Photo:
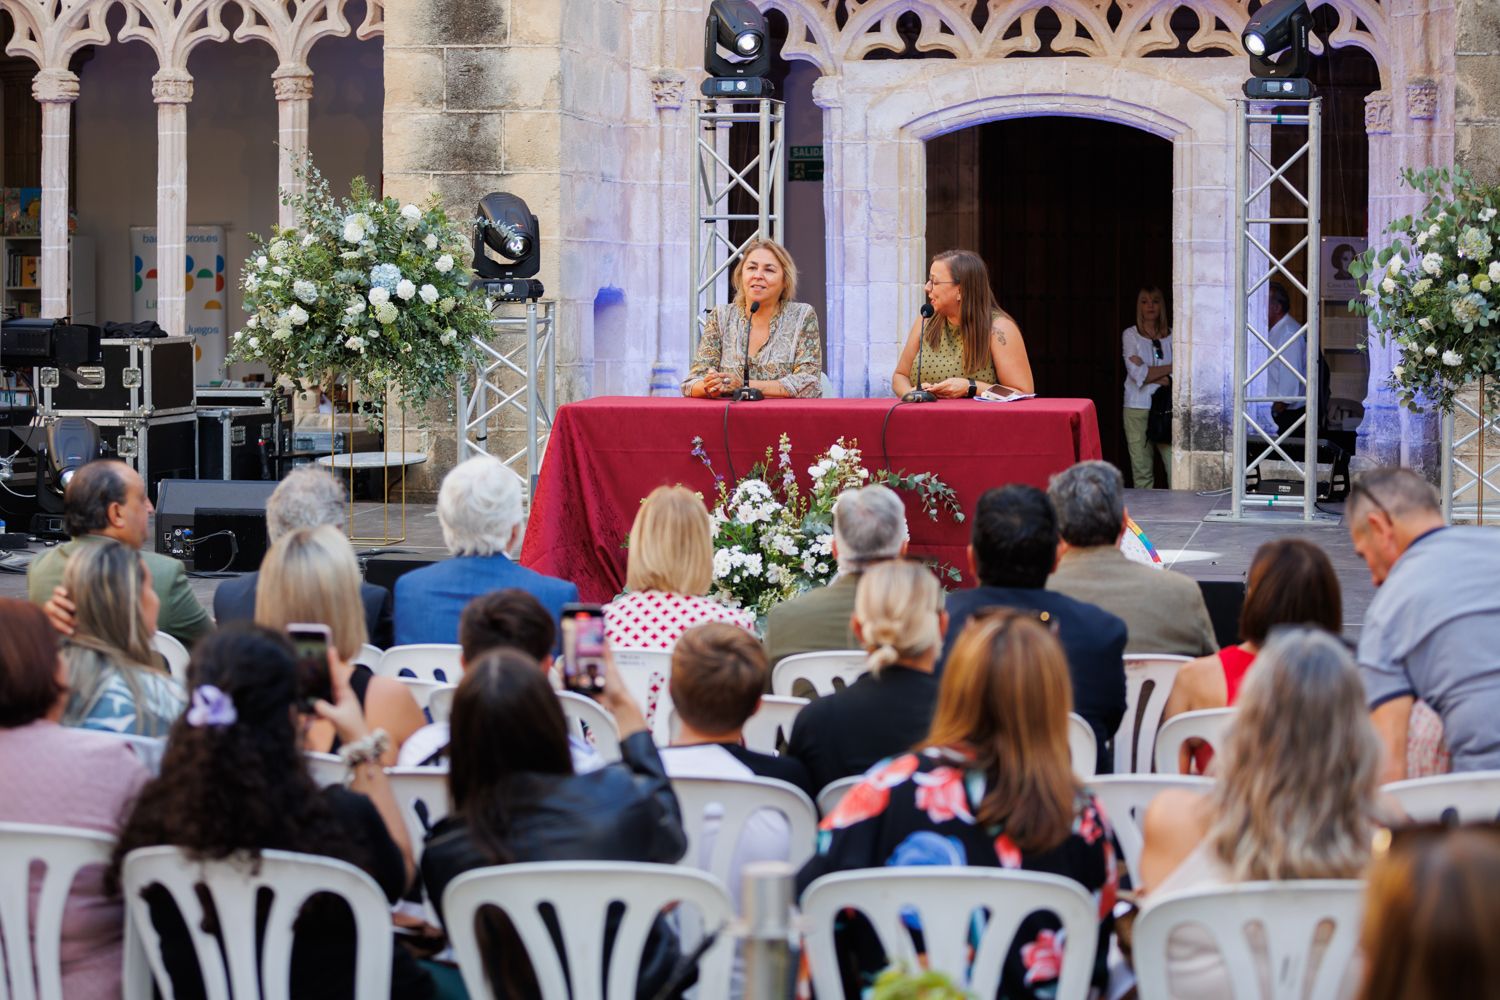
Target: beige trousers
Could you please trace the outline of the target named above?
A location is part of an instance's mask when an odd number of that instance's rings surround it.
[[[1170,480],[1172,465],[1172,446],[1168,443],[1153,443],[1147,439],[1146,432],[1150,409],[1125,407],[1122,412],[1132,471],[1133,484],[1135,488],[1154,488],[1153,447],[1161,453],[1168,480],[1166,487],[1171,488]]]

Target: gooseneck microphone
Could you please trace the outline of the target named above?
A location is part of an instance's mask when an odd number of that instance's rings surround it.
[[[735,390],[731,398],[735,401],[759,401],[764,399],[763,392],[750,386],[750,347],[749,343],[751,332],[747,327],[747,339],[745,347],[744,377],[742,386]],[[750,302],[749,313],[752,319],[760,307],[760,302]]]
[[[911,403],[936,402],[937,396],[932,392],[922,388],[922,353],[925,342],[925,328],[919,331],[919,346],[916,358],[914,385],[912,389],[902,396],[902,401]],[[934,309],[930,302],[922,305],[920,312],[924,322],[931,319],[934,314]]]

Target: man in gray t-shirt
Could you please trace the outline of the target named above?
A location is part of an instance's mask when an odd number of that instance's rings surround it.
[[[1485,528],[1445,527],[1436,490],[1416,473],[1398,467],[1369,472],[1354,484],[1345,515],[1356,551],[1366,560],[1378,591],[1368,610],[1357,654],[1373,722],[1387,750],[1385,781],[1405,778],[1407,730],[1414,701],[1420,698],[1441,716],[1454,772],[1500,768],[1500,533]]]

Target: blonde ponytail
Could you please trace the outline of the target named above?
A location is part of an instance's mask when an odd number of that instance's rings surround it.
[[[890,561],[874,565],[861,576],[856,596],[855,616],[859,623],[870,672],[877,674],[885,667],[921,656],[940,645],[939,615],[943,602],[943,591],[934,575],[918,562]]]

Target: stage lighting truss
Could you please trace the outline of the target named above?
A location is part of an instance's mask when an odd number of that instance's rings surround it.
[[[770,81],[766,79],[771,67],[769,34],[764,14],[749,0],[713,0],[706,20],[704,65],[709,77],[702,84],[701,91],[705,97],[768,97],[772,92]]]
[[[690,238],[690,280],[689,357],[695,351],[707,313],[716,305],[731,298],[728,279],[746,244],[752,239],[767,238],[783,243],[784,131],[785,105],[775,100],[695,99],[693,198],[696,216]],[[755,128],[758,139],[756,154],[742,168],[736,169],[730,163],[730,138],[735,129]],[[753,212],[734,213],[729,198],[736,189],[750,196]],[[740,222],[755,222],[755,230],[742,242],[730,238],[730,224]]]
[[[1251,99],[1309,100],[1312,96],[1312,87],[1306,76],[1310,67],[1309,35],[1311,19],[1306,0],[1270,0],[1250,18],[1240,38],[1249,58],[1251,77],[1244,85],[1244,94]]]
[[[1473,403],[1462,395],[1454,396],[1454,409],[1442,416],[1442,451],[1440,491],[1445,519],[1451,522],[1456,519],[1484,524],[1487,512],[1492,517],[1500,494],[1500,412],[1480,412],[1479,402],[1484,395],[1482,387],[1479,396]],[[1461,450],[1475,452],[1474,464],[1460,457]],[[1458,428],[1460,423],[1473,427],[1460,435]]]
[[[1283,512],[1298,511],[1304,521],[1316,520],[1318,433],[1321,423],[1317,388],[1320,351],[1320,179],[1321,99],[1300,102],[1267,103],[1238,100],[1238,144],[1236,152],[1235,303],[1233,457],[1230,512],[1209,514],[1209,519],[1240,521],[1282,517]],[[1305,319],[1298,333],[1280,346],[1272,345],[1263,307],[1251,309],[1252,299],[1262,304],[1269,282],[1277,279],[1306,296]],[[1247,496],[1247,480],[1266,461],[1282,461],[1296,470],[1292,481],[1301,483],[1302,496],[1282,505],[1264,496]],[[1296,375],[1301,391],[1297,396],[1258,395],[1253,383],[1275,366],[1284,366]],[[1304,415],[1284,432],[1264,425],[1254,409],[1280,401],[1292,409],[1305,407]],[[1271,127],[1295,128],[1305,133],[1305,141],[1279,160],[1272,152]],[[1291,194],[1301,214],[1272,216],[1270,193],[1276,184]],[[1278,256],[1270,249],[1272,228],[1290,228],[1299,236],[1285,253]],[[1306,345],[1304,366],[1296,368],[1286,354],[1299,339]],[[1306,164],[1306,191],[1300,189],[1289,171],[1300,162]],[[1286,443],[1295,437],[1303,442],[1301,462],[1293,460]],[[1299,253],[1304,263],[1300,275],[1292,269]],[[1268,355],[1256,365],[1254,354]]]
[[[524,479],[528,498],[533,497],[545,448],[551,433],[556,406],[556,357],[555,302],[526,300],[524,315],[515,315],[515,303],[495,300],[489,338],[475,337],[473,341],[479,359],[472,372],[457,379],[458,460],[491,453],[488,440],[492,424],[506,425],[504,418],[519,415],[524,431],[524,445],[510,455],[497,457]]]

